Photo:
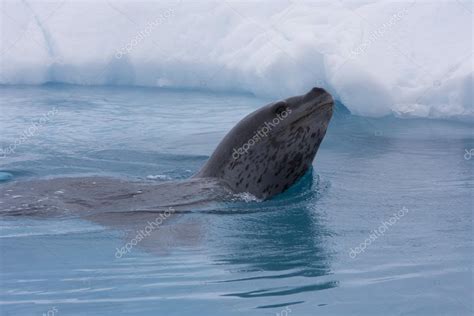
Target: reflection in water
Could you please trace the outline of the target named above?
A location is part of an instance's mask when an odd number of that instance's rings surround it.
[[[272,297],[291,297],[292,301],[276,304],[255,306],[259,308],[274,308],[305,302],[297,297],[290,296],[300,293],[317,291],[336,287],[338,282],[323,277],[331,274],[330,262],[331,254],[326,244],[331,233],[323,224],[317,209],[317,200],[327,185],[310,171],[298,184],[280,197],[264,202],[250,202],[236,201],[223,204],[212,204],[207,209],[188,213],[176,213],[164,220],[161,226],[153,230],[128,253],[122,257],[132,256],[134,251],[143,251],[157,257],[171,256],[174,250],[206,249],[212,262],[228,271],[224,279],[215,280],[214,284],[221,288],[219,296],[245,298]],[[157,217],[158,213],[140,212],[142,213],[122,213],[97,215],[88,219],[102,225],[123,231],[123,244],[129,243],[146,225]],[[229,292],[227,284],[236,282],[242,285]]]
[[[326,245],[326,238],[331,235],[311,206],[317,203],[319,189],[308,190],[312,185],[313,176],[310,172],[296,187],[279,198],[260,205],[260,211],[236,217],[228,216],[221,220],[219,231],[213,239],[212,246],[218,251],[214,251],[213,258],[216,263],[231,268],[239,277],[221,282],[241,282],[250,281],[253,285],[255,280],[267,280],[282,281],[297,277],[316,278],[330,274],[330,254]],[[287,282],[282,286],[230,293],[223,295],[244,298],[271,296],[282,296],[305,292],[322,290],[337,287],[337,281],[324,281],[313,279],[318,281]],[[295,196],[300,201],[288,207]],[[322,186],[319,182],[313,186]],[[265,284],[268,286],[268,282],[261,282]]]

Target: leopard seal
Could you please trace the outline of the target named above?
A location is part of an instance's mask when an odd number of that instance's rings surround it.
[[[306,94],[290,98],[269,104],[251,113],[240,121],[223,139],[205,165],[194,177],[199,178],[214,178],[223,179],[234,192],[248,192],[261,199],[267,199],[286,190],[307,172],[313,161],[325,134],[332,115],[334,101],[330,94],[320,88],[314,88]]]
[[[170,181],[158,184],[103,177],[57,178],[15,182],[0,185],[0,215],[37,215],[44,216],[54,214],[100,214],[114,212],[151,212],[171,206],[178,211],[187,211],[209,203],[229,200],[237,194],[247,192],[260,199],[265,200],[285,191],[301,178],[310,168],[325,134],[332,115],[334,102],[330,94],[321,88],[313,88],[308,93],[268,104],[249,114],[230,130],[201,169],[189,179],[180,181]]]

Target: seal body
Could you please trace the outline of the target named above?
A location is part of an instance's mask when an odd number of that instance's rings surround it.
[[[170,206],[182,211],[197,208],[201,205],[216,201],[230,200],[236,193],[248,192],[261,199],[267,199],[286,190],[300,178],[311,166],[314,158],[328,126],[332,114],[333,98],[321,88],[314,88],[307,94],[268,104],[245,117],[224,137],[210,158],[196,175],[187,180],[152,184],[108,178],[93,177],[83,178],[63,178],[10,183],[0,185],[1,210],[0,215],[37,215],[44,216],[80,213],[86,215],[116,212],[153,212]]]

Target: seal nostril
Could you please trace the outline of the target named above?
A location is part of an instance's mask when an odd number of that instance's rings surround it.
[[[324,89],[318,87],[314,87],[311,91],[311,93],[318,95],[324,94],[327,93]]]

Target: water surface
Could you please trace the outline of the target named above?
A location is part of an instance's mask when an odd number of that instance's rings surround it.
[[[269,201],[261,202],[246,198],[208,205],[204,211],[187,214],[167,223],[121,256],[116,255],[117,249],[129,242],[146,223],[131,219],[120,222],[101,221],[78,217],[48,218],[5,216],[0,219],[0,310],[2,315],[39,315],[50,312],[56,315],[293,315],[378,315],[385,313],[400,315],[472,315],[473,286],[473,160],[464,154],[474,147],[473,127],[466,123],[420,119],[404,120],[393,118],[371,119],[356,117],[334,119],[313,165],[314,170],[288,192]],[[1,87],[0,145],[3,149],[0,161],[0,185],[15,181],[59,177],[100,176],[156,182],[187,178],[199,169],[228,130],[245,115],[269,101],[243,95],[132,88],[99,88],[49,85],[41,87]],[[383,234],[373,235],[386,222]]]

